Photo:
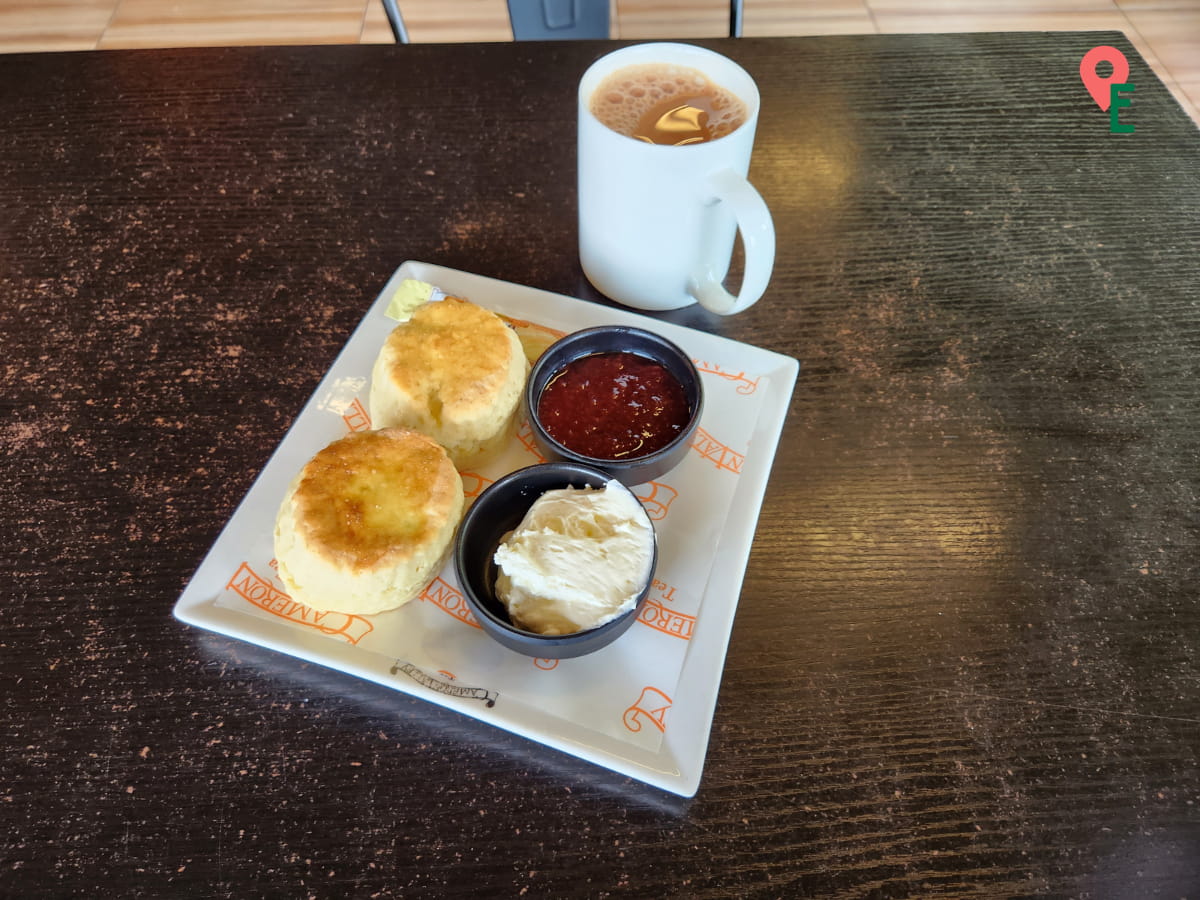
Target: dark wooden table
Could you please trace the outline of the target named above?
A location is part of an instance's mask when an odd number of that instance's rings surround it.
[[[797,356],[804,362],[750,558],[699,795],[682,800],[405,695],[177,623],[170,610],[197,564],[392,269],[410,257],[595,300],[575,255],[573,89],[602,43],[159,51],[0,56],[0,328],[3,356],[0,893],[5,896],[435,896],[862,897],[914,895],[1197,896],[1200,877],[1200,134],[1121,34],[1075,33],[712,41],[758,78],[765,108],[752,175],[775,213],[781,252],[768,295],[732,320],[684,310],[670,319]],[[1078,79],[1079,59],[1098,43],[1119,46],[1131,60],[1133,134],[1115,134]]]

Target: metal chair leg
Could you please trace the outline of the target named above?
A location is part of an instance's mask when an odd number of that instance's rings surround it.
[[[404,44],[409,43],[409,38],[399,9],[396,0],[383,0],[383,5],[389,21],[392,30],[397,43]]]

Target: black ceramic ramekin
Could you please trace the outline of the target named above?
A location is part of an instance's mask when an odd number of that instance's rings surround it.
[[[627,486],[638,485],[656,479],[676,466],[687,454],[703,410],[703,393],[699,374],[691,359],[673,342],[650,331],[628,326],[601,326],[572,333],[558,340],[543,353],[532,369],[525,388],[525,402],[536,447],[549,460],[560,460],[592,467],[613,476]],[[661,364],[681,384],[691,414],[685,427],[669,444],[651,453],[614,459],[605,459],[585,455],[565,446],[550,435],[539,418],[538,411],[541,396],[547,385],[571,362],[590,355],[622,352],[631,353]]]
[[[657,540],[649,574],[633,608],[600,627],[565,635],[543,635],[517,627],[510,620],[505,607],[495,593],[497,569],[494,559],[495,551],[507,533],[516,528],[535,501],[547,491],[571,487],[604,488],[612,478],[601,471],[573,463],[558,462],[536,465],[510,473],[489,486],[473,503],[459,526],[454,553],[456,571],[467,602],[483,631],[504,646],[531,657],[549,659],[573,658],[594,652],[612,643],[633,624],[648,596],[657,560]]]

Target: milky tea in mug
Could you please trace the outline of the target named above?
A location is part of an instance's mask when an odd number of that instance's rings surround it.
[[[618,133],[647,143],[677,146],[711,141],[730,134],[746,121],[746,107],[736,95],[711,81],[703,72],[690,67],[661,63],[651,63],[624,67],[605,78],[590,98],[590,111],[600,122]]]
[[[746,72],[726,57],[693,45],[652,42],[623,48],[601,58],[585,72],[578,90],[578,168],[580,261],[586,277],[598,290],[626,306],[665,311],[697,302],[719,315],[739,312],[758,300],[766,288],[774,262],[774,229],[766,204],[746,179],[758,116],[759,98],[756,85]],[[745,251],[745,265],[737,297],[722,285],[730,264],[736,235],[740,230]]]

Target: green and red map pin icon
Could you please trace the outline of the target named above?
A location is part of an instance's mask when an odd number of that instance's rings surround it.
[[[1080,64],[1080,76],[1091,97],[1105,112],[1109,109],[1112,98],[1111,85],[1124,85],[1129,73],[1129,65],[1123,53],[1116,48],[1109,46],[1097,46],[1085,54]],[[1096,72],[1097,64],[1103,61],[1111,63],[1113,70],[1110,76],[1101,76]]]

